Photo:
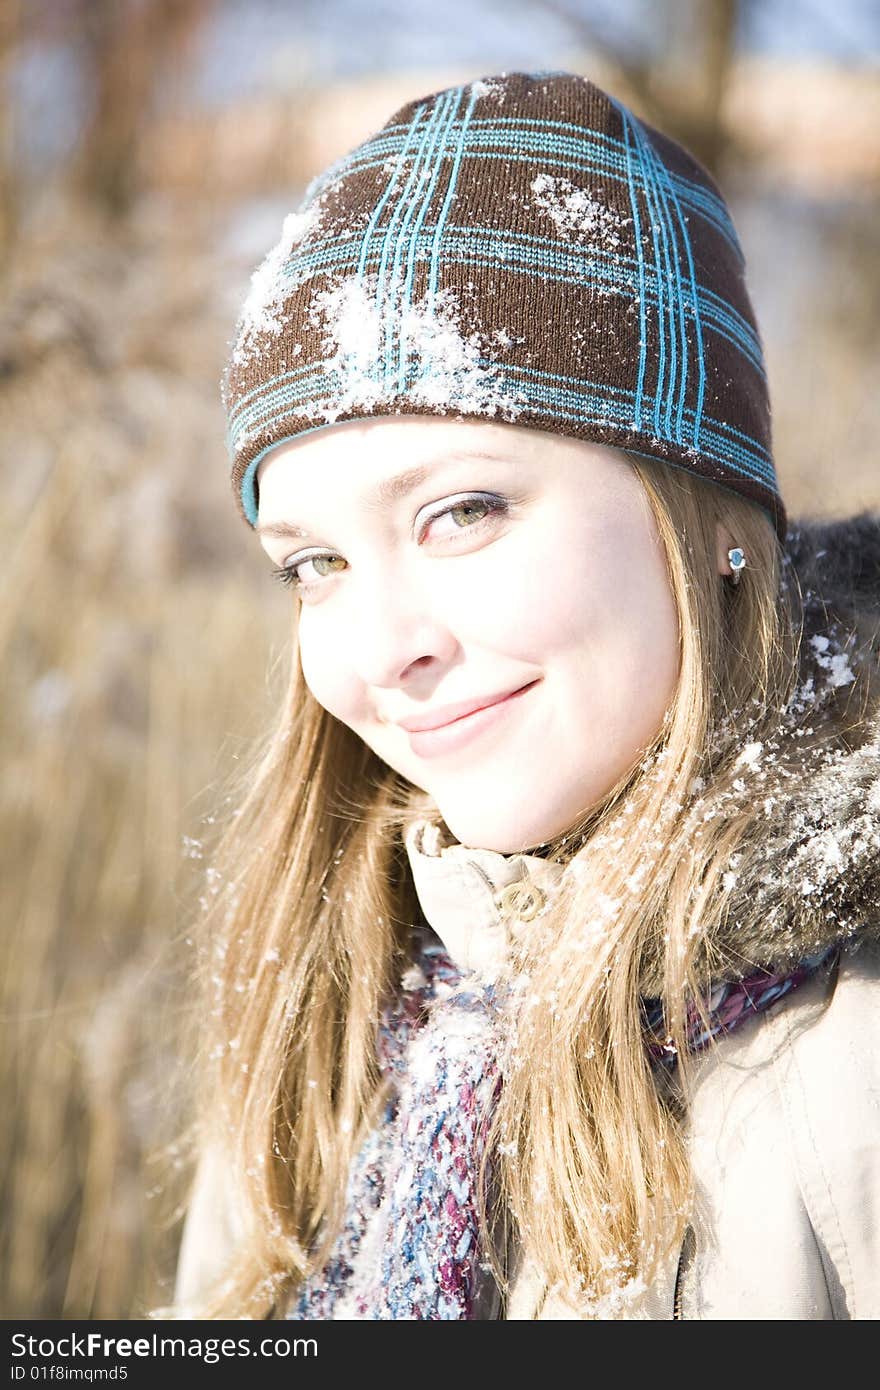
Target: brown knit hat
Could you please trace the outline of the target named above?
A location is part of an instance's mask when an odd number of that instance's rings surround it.
[[[682,467],[749,497],[766,509],[783,541],[787,524],[772,461],[769,400],[760,337],[746,288],[742,250],[719,187],[691,155],[586,79],[567,72],[505,74],[445,90],[403,106],[381,130],[310,183],[299,211],[285,218],[280,240],[253,276],[223,382],[233,487],[241,515],[253,526],[257,521],[256,468],[271,447],[323,427],[379,415],[446,415],[495,419],[606,444]]]

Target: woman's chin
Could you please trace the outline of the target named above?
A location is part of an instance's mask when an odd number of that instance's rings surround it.
[[[441,807],[440,810],[445,824],[457,841],[467,848],[493,851],[503,854],[527,853],[549,837],[537,833],[533,825],[513,822],[495,815],[475,816],[472,811],[464,810],[458,815]]]

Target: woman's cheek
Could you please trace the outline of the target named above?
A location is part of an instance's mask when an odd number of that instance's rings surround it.
[[[460,582],[456,579],[455,587],[448,578],[438,607],[447,626],[465,650],[490,648],[512,656],[519,651],[524,628],[539,629],[543,627],[542,602],[538,601],[534,578],[534,558],[527,548],[510,545],[501,553],[488,546],[481,557],[483,563],[462,569]]]
[[[316,701],[327,711],[343,722],[350,725],[356,721],[354,682],[350,673],[346,673],[340,664],[338,651],[334,654],[329,644],[323,642],[308,630],[303,634],[301,622],[299,645],[300,664],[304,681]]]

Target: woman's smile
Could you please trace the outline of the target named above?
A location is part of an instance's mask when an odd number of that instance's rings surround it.
[[[505,714],[518,707],[521,700],[538,682],[534,681],[491,703],[443,724],[419,731],[407,731],[410,747],[413,753],[422,758],[430,758],[457,751],[490,727],[494,727]]]

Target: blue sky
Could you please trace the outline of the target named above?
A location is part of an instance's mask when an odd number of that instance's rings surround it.
[[[570,0],[548,7],[525,0],[334,0],[225,0],[203,48],[200,75],[206,100],[224,100],[233,88],[282,82],[293,67],[312,80],[411,67],[462,65],[484,71],[551,66],[577,42],[578,24],[566,21],[561,11],[583,16],[594,31],[614,46],[647,57],[675,43],[688,44],[688,0]],[[818,56],[853,64],[880,63],[880,5],[877,0],[741,0],[740,48],[789,57]]]
[[[558,0],[548,7],[530,0],[300,0],[219,0],[198,42],[184,97],[191,104],[223,105],[256,91],[292,91],[299,85],[410,68],[462,68],[472,76],[505,70],[562,67],[578,45],[579,24],[565,20],[564,11],[584,17],[593,31],[614,48],[647,57],[689,50],[688,5],[700,5],[704,0]],[[880,0],[741,0],[740,49],[792,58],[812,56],[855,65],[880,67]],[[12,73],[16,135],[24,162],[38,174],[71,150],[89,97],[73,54],[61,45],[32,42],[22,50]]]

